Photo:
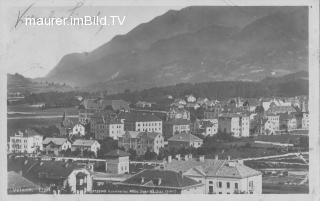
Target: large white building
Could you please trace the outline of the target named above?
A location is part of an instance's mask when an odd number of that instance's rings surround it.
[[[31,129],[27,129],[24,131],[19,131],[12,136],[10,137],[9,146],[9,152],[22,153],[35,153],[39,151],[42,151],[43,149],[42,140],[43,142],[43,136]]]
[[[192,158],[186,158],[186,160],[173,160],[165,164],[163,168],[166,170],[171,170],[175,171],[180,172],[185,176],[200,182],[205,185],[205,194],[235,194],[239,193],[256,194],[262,194],[262,173],[246,166],[240,161],[224,160],[210,159],[206,159],[205,160],[203,156],[198,159]]]
[[[164,139],[161,133],[149,132],[125,131],[127,132],[124,135],[118,139],[118,146],[124,148],[127,152],[130,148],[136,151],[138,155],[142,155],[145,154],[148,149],[152,152],[159,154],[160,149],[165,147],[164,146]]]
[[[218,126],[220,132],[229,133],[230,133],[235,137],[249,137],[250,135],[250,120],[249,116],[236,114],[224,114],[220,116],[219,115]]]
[[[162,120],[156,116],[150,113],[142,113],[136,112],[138,113],[130,113],[125,117],[124,124],[124,129],[127,131],[152,132],[161,133],[162,135]]]

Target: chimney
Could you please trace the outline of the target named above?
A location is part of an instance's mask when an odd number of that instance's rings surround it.
[[[228,155],[228,161],[232,160],[231,159],[230,155]]]
[[[219,160],[218,155],[219,154],[215,155],[215,160]]]
[[[204,162],[205,158],[204,155],[200,155],[199,157],[199,161]]]
[[[176,158],[179,162],[181,158],[181,157],[179,153],[178,155],[177,153]]]
[[[160,178],[158,178],[158,186],[160,186],[162,182],[162,179]]]
[[[170,154],[168,157],[168,163],[171,163],[172,161],[172,156]]]

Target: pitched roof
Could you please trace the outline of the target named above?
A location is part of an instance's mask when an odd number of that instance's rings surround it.
[[[272,106],[274,107],[270,107],[267,112],[269,113],[273,113],[277,114],[278,113],[297,112],[296,109],[295,109],[291,106]]]
[[[128,110],[130,109],[129,104],[129,103],[123,100],[103,100],[103,108],[105,108],[109,106],[112,107],[113,110],[120,110],[125,109],[123,110]]]
[[[128,122],[141,122],[158,121],[163,121],[155,115],[150,113],[131,112],[131,113],[126,114],[125,117],[125,121]]]
[[[154,187],[168,187],[180,189],[196,185],[202,185],[201,183],[194,180],[190,178],[184,176],[175,171],[165,170],[147,169],[149,170],[144,170],[133,176],[120,183],[121,184],[129,184]],[[161,180],[160,184],[158,183],[160,178]],[[144,181],[142,183],[142,177]]]
[[[12,170],[17,171],[22,171],[23,175],[28,179],[35,182],[35,181],[38,182],[43,179],[44,180],[52,179],[55,180],[59,180],[65,178],[67,178],[73,170],[77,169],[81,169],[85,168],[83,164],[79,164],[75,162],[53,161],[41,161],[28,158],[29,159],[23,158],[17,158],[13,159],[8,159],[8,171]],[[40,174],[45,174],[45,178],[40,178]]]
[[[187,142],[196,141],[204,141],[198,137],[188,133],[178,133],[180,134],[176,134],[169,138],[168,141],[183,141]]]
[[[125,135],[129,135],[131,139],[132,138],[137,138],[140,132],[136,131],[125,131]]]
[[[35,136],[37,135],[42,136],[42,135],[33,129],[29,129],[29,128],[23,131],[19,131],[21,130],[17,131],[17,133],[15,134],[22,135],[24,137],[30,137]]]
[[[52,142],[53,144],[58,145],[63,145],[67,140],[68,142],[67,138],[56,138],[48,137],[44,139],[43,144],[46,145]]]
[[[94,140],[88,140],[82,139],[78,139],[74,141],[72,145],[73,146],[91,146],[96,142],[98,141]]]
[[[159,135],[161,135],[161,133],[151,132],[140,132],[138,136],[136,137],[145,137],[151,140],[153,140]]]
[[[9,171],[8,174],[8,189],[22,188],[27,189],[34,189],[36,190],[40,188],[41,187],[37,185],[32,182],[14,171]]]
[[[116,150],[113,150],[109,152],[106,154],[104,155],[107,157],[121,157],[130,156],[130,154],[126,152],[119,149],[114,149]]]
[[[184,119],[174,119],[164,122],[165,124],[180,125],[188,125],[192,123],[188,120]]]
[[[30,178],[30,179],[34,180],[45,179],[43,180],[50,179],[55,179],[59,180],[60,179],[67,178],[71,173],[73,171],[77,169],[82,169],[85,167],[84,166],[74,162],[54,161],[37,161],[37,163],[26,171],[25,173],[26,177]],[[40,174],[44,174],[44,178],[40,178]]]
[[[221,177],[240,178],[245,178],[258,175],[262,174],[259,171],[255,170],[235,161],[218,160],[208,159],[203,161],[199,161],[194,159],[190,159],[186,161],[178,160],[174,160],[170,163],[164,164],[164,169],[169,170],[181,171],[187,175],[191,175],[194,171],[198,172],[203,176]]]

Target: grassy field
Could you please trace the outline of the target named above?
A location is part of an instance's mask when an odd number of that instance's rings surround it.
[[[262,136],[258,136],[254,137],[254,140],[261,141],[274,142],[285,143],[289,143],[290,141],[294,141],[298,140],[301,136],[297,135],[268,135],[270,136],[264,135],[260,135]]]
[[[263,183],[262,189],[262,193],[265,194],[307,194],[309,193],[309,189],[307,185],[289,185],[277,184]]]
[[[78,110],[76,107],[66,108],[51,108],[42,110],[36,107],[33,107],[29,105],[23,104],[25,105],[8,106],[7,111],[9,113],[8,117],[13,116],[22,115],[20,116],[27,115],[41,115],[45,116],[56,115],[62,115],[65,111],[67,115],[76,115],[78,114]],[[10,114],[12,113],[19,113],[17,114]]]

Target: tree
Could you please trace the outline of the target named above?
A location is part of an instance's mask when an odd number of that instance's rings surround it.
[[[131,148],[128,150],[129,155],[130,153],[130,158],[129,156],[130,160],[136,160],[137,156],[137,154],[136,150],[135,150]]]
[[[144,159],[147,160],[152,160],[156,159],[157,155],[155,152],[149,150],[151,149],[147,148],[147,150],[144,155]]]

